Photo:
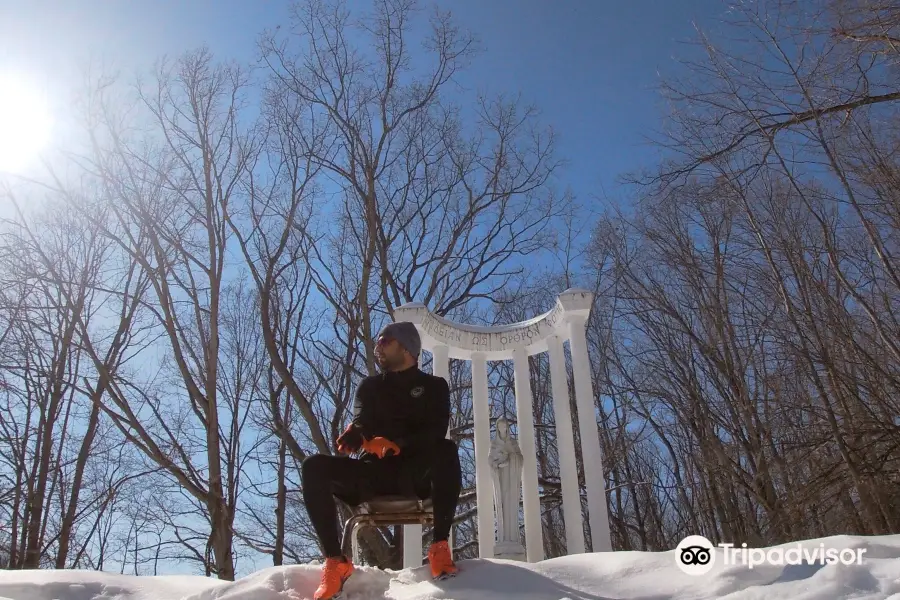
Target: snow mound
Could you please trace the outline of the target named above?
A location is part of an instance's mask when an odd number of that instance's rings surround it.
[[[900,600],[900,535],[866,537],[839,536],[799,542],[807,550],[864,550],[861,564],[825,564],[814,557],[805,564],[758,564],[751,568],[745,563],[726,560],[724,549],[716,549],[713,570],[703,575],[687,575],[676,564],[678,552],[622,552],[585,554],[562,557],[533,564],[492,559],[460,560],[461,572],[456,578],[441,582],[431,582],[427,567],[394,571],[359,566],[346,585],[342,600],[613,600],[674,600],[688,599],[769,600],[779,598],[794,600]],[[307,600],[319,582],[320,568],[317,564],[267,568],[231,583],[202,577],[180,576],[136,577],[89,571],[0,571],[0,600]],[[771,548],[785,550],[798,544],[785,544]]]

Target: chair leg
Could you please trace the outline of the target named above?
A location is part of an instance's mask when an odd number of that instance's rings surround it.
[[[359,564],[362,562],[361,555],[361,550],[359,542],[359,525],[358,523],[352,528],[351,533],[352,560],[355,564]]]
[[[391,520],[390,517],[379,519],[368,513],[351,515],[344,524],[341,545],[341,552],[355,563],[361,563],[358,535],[359,528],[365,523],[373,526],[380,527],[399,524],[404,527],[404,534],[408,533],[407,528],[414,530],[418,535],[412,538],[418,542],[413,543],[404,536],[404,568],[422,566],[422,540],[421,533],[423,525],[428,524],[433,525],[433,518],[429,515],[401,513],[397,515],[399,522]],[[413,554],[417,555],[417,559],[411,559]],[[451,541],[453,533],[451,528]],[[410,518],[415,519],[411,523]]]
[[[342,543],[342,554],[345,556],[351,556],[352,550],[354,533],[357,528],[357,525],[360,519],[360,515],[352,515],[346,522],[343,530]]]

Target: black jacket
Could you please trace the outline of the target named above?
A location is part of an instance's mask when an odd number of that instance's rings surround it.
[[[441,440],[445,440],[450,420],[450,406],[449,387],[446,379],[421,371],[417,365],[400,372],[388,372],[367,377],[362,381],[357,389],[354,404],[356,416],[352,422],[367,439],[382,436],[395,443],[401,448],[400,456],[412,457],[418,455],[426,455]]]

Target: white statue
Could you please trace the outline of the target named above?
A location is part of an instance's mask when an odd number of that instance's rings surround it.
[[[508,421],[502,417],[496,421],[496,435],[492,440],[489,460],[492,470],[498,538],[494,554],[496,558],[526,561],[525,550],[520,541],[519,526],[519,506],[523,461],[523,457],[516,441],[510,434]]]

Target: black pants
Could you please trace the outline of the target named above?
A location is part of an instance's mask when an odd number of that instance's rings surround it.
[[[401,455],[363,460],[342,456],[335,456],[320,454],[307,457],[302,463],[302,488],[307,513],[323,547],[326,557],[341,557],[341,545],[339,540],[335,496],[352,506],[381,495],[416,495],[423,499],[431,497],[434,514],[433,541],[448,540],[461,489],[461,471],[457,446],[452,440],[443,440],[427,455]]]

